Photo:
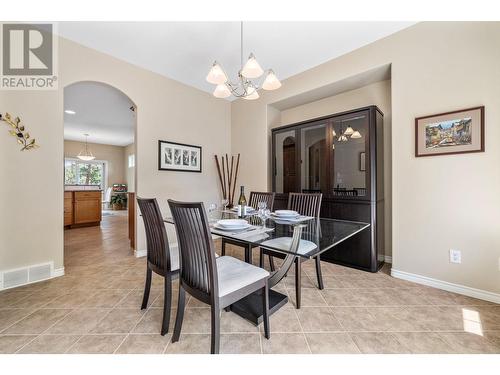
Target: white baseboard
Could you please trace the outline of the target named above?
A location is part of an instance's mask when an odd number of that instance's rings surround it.
[[[381,261],[385,262],[386,263],[392,263],[392,256],[384,255],[379,254],[378,256],[378,260]]]
[[[391,276],[401,279],[421,284],[467,296],[495,303],[500,304],[500,294],[495,293],[474,288],[458,284],[456,284],[419,275],[397,270],[393,268],[391,270]]]
[[[53,278],[56,277],[64,276],[65,274],[65,269],[64,267],[60,267],[62,268],[54,269],[52,276]]]

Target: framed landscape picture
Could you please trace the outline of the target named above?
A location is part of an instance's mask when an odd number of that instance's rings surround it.
[[[158,169],[161,170],[181,171],[188,172],[202,172],[202,148],[199,146],[170,142],[159,140],[158,147]]]
[[[478,152],[484,152],[484,106],[421,117],[415,119],[415,157]]]

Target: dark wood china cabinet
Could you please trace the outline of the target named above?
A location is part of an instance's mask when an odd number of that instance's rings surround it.
[[[383,114],[375,105],[272,129],[272,168],[273,172],[272,187],[276,194],[274,209],[286,209],[289,192],[323,192],[323,198],[320,217],[366,222],[371,224],[370,229],[348,239],[322,255],[323,260],[372,272],[376,272],[381,264],[378,260],[378,254],[384,251],[384,175],[383,152]]]

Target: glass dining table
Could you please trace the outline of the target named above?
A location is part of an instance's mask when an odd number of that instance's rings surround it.
[[[247,262],[252,263],[252,249],[257,247],[280,254],[283,260],[278,268],[270,274],[268,281],[269,289],[269,310],[270,314],[274,313],[288,302],[288,297],[284,294],[272,289],[285,277],[294,263],[298,258],[302,260],[311,259],[333,248],[340,243],[356,235],[369,227],[369,223],[322,218],[300,217],[291,221],[279,219],[271,216],[264,227],[261,219],[255,214],[248,215],[244,218],[251,226],[243,230],[226,230],[217,225],[218,220],[236,218],[236,214],[231,210],[208,212],[211,233],[232,243],[236,243],[245,248],[250,256],[245,257]],[[262,322],[262,297],[256,292],[231,305],[231,310],[256,325]],[[164,220],[167,224],[174,224],[172,217]]]

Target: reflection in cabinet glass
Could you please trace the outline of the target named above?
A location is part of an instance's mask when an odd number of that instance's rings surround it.
[[[287,192],[323,192],[321,216],[347,220],[368,222],[372,225],[370,231],[355,238],[347,240],[343,246],[337,247],[335,251],[327,252],[322,259],[374,272],[378,269],[378,252],[383,252],[383,213],[383,114],[377,107],[372,106],[272,129],[273,189],[276,193],[275,208],[286,208]]]

